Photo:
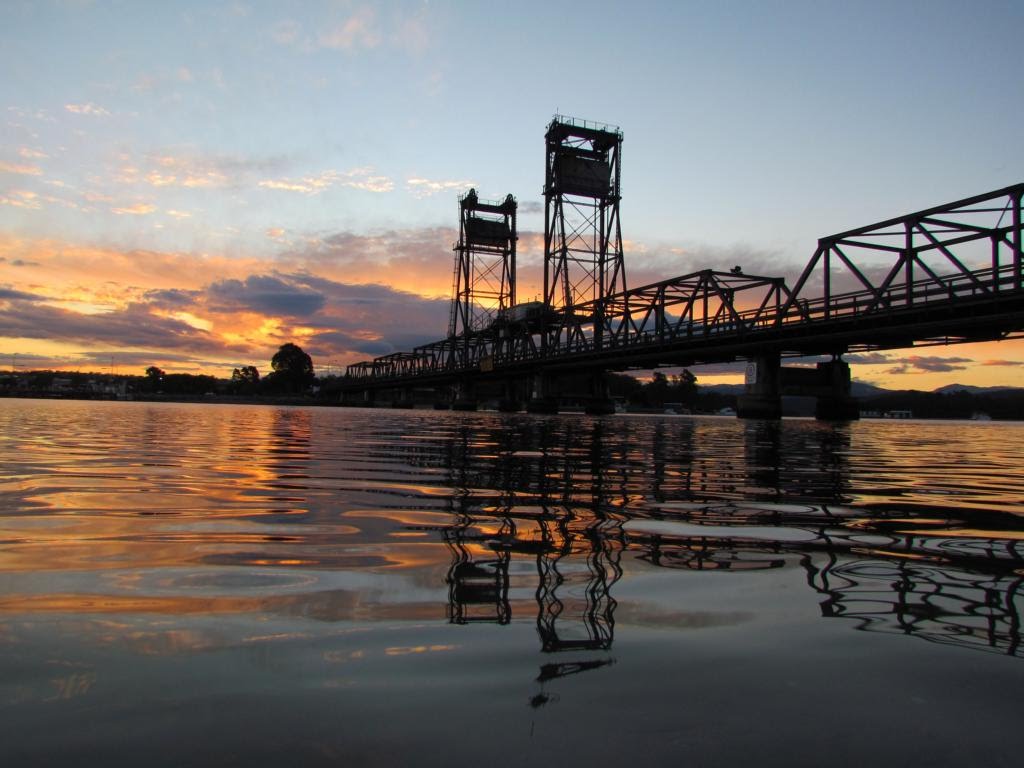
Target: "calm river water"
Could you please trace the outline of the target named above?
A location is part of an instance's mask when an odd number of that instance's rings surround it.
[[[1023,751],[1024,424],[869,421],[837,426],[808,421],[746,422],[730,418],[533,416],[409,411],[55,401],[2,400],[0,421],[0,765],[65,765],[610,766],[640,760],[655,764],[793,766],[842,765],[1019,766]]]

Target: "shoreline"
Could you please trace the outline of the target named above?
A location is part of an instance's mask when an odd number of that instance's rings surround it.
[[[144,395],[125,397],[101,393],[78,393],[0,392],[0,399],[59,400],[227,405],[284,406],[299,407],[346,408],[363,408],[386,411],[397,410],[437,410],[430,404],[418,404],[411,407],[395,407],[387,404],[375,405],[354,405],[337,401],[330,401],[304,397],[252,397],[216,395],[190,396]],[[950,416],[915,416],[895,418],[878,415],[866,415],[857,420],[863,421],[891,423],[924,421],[929,422],[951,421],[979,423],[1024,423],[1024,419],[1002,418],[979,419]],[[623,416],[713,417],[732,418],[736,417],[712,412],[670,413],[661,409],[637,406],[612,415]],[[581,409],[567,406],[556,415],[584,415]],[[789,414],[781,417],[785,419],[808,419],[812,416]],[[494,409],[480,407],[476,413],[498,412]]]

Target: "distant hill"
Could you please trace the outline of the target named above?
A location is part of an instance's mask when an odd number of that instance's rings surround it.
[[[853,381],[851,384],[851,395],[859,398],[879,396],[890,393],[891,391],[865,382]]]
[[[933,391],[907,390],[890,390],[864,382],[852,381],[851,394],[858,399],[863,410],[882,412],[900,410],[911,411],[916,418],[940,418],[969,419],[982,414],[994,420],[1024,420],[1024,387],[1000,386],[989,387],[955,384],[939,387]],[[808,416],[814,413],[813,399],[808,397],[783,397],[783,413],[789,416]],[[744,384],[699,385],[699,391],[704,395],[722,400],[744,394]]]
[[[983,387],[959,384],[949,384],[931,391],[938,394],[952,394],[956,392],[963,391],[973,395],[986,395],[1006,393],[1024,392],[1024,388],[1005,385],[1001,386]],[[875,397],[892,394],[896,392],[910,392],[923,390],[892,390],[876,386],[872,384],[854,380],[851,385],[851,393],[853,397],[866,398]],[[699,384],[700,390],[725,395],[739,395],[745,392],[745,384],[719,384],[707,385]]]
[[[703,385],[698,381],[698,386],[701,391],[714,393],[724,395],[737,395],[744,394],[746,390],[745,384],[723,384]]]
[[[973,395],[1019,392],[1024,391],[1024,388],[1019,387],[1005,386],[980,387],[971,385],[955,384],[951,384],[932,390],[936,393],[947,394],[963,391]]]
[[[887,394],[891,391],[863,382],[853,381],[851,387],[851,394],[855,397],[870,397]],[[711,392],[724,395],[737,395],[744,394],[745,390],[745,384],[722,384],[704,385],[697,382],[702,391]]]

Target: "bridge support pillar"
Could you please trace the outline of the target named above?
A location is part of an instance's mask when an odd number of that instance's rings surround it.
[[[533,374],[531,385],[531,396],[526,407],[527,412],[542,414],[558,414],[558,399],[553,395],[554,383],[550,376],[542,373]]]
[[[476,389],[472,381],[468,379],[464,379],[455,385],[453,393],[453,398],[451,406],[452,410],[461,411],[476,411],[478,407],[478,402],[476,396]]]
[[[501,397],[498,404],[498,410],[502,412],[517,412],[521,410],[523,406],[521,394],[522,386],[521,382],[517,379],[509,379],[503,381],[501,386],[502,388]]]
[[[604,371],[597,371],[590,375],[590,396],[585,405],[585,413],[589,415],[609,415],[615,412],[614,402],[609,395],[608,378]]]
[[[408,388],[404,388],[394,392],[393,398],[391,402],[391,407],[398,409],[410,409],[414,407],[414,400],[412,390]]]
[[[464,379],[455,386],[455,395],[452,400],[452,411],[475,411],[480,406],[476,399],[476,388],[469,379]]]
[[[365,389],[361,394],[360,401],[361,399],[360,405],[363,407],[374,407],[376,404],[376,392],[372,389]]]
[[[453,392],[449,386],[440,386],[434,389],[433,398],[433,406],[434,410],[450,410],[453,398]]]
[[[826,363],[818,363],[817,367],[820,385],[823,390],[817,397],[815,415],[817,419],[831,421],[850,421],[859,419],[859,401],[851,395],[851,380],[849,364],[842,360],[837,359]]]
[[[748,364],[746,376],[746,392],[737,398],[737,417],[742,418],[765,419],[780,419],[782,414],[781,387],[781,359],[778,353],[770,353],[755,357]]]

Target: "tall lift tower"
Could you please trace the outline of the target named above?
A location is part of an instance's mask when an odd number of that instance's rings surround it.
[[[489,327],[501,312],[508,310],[515,304],[516,217],[517,204],[511,193],[501,202],[486,202],[479,199],[475,189],[471,189],[459,199],[460,217],[460,231],[459,240],[454,248],[456,254],[453,281],[453,295],[448,333],[449,339],[459,338],[468,342],[470,336]]]
[[[554,310],[593,301],[595,320],[600,321],[601,299],[626,289],[621,231],[619,215],[622,133],[617,127],[557,116],[549,124],[546,135],[544,302]]]

